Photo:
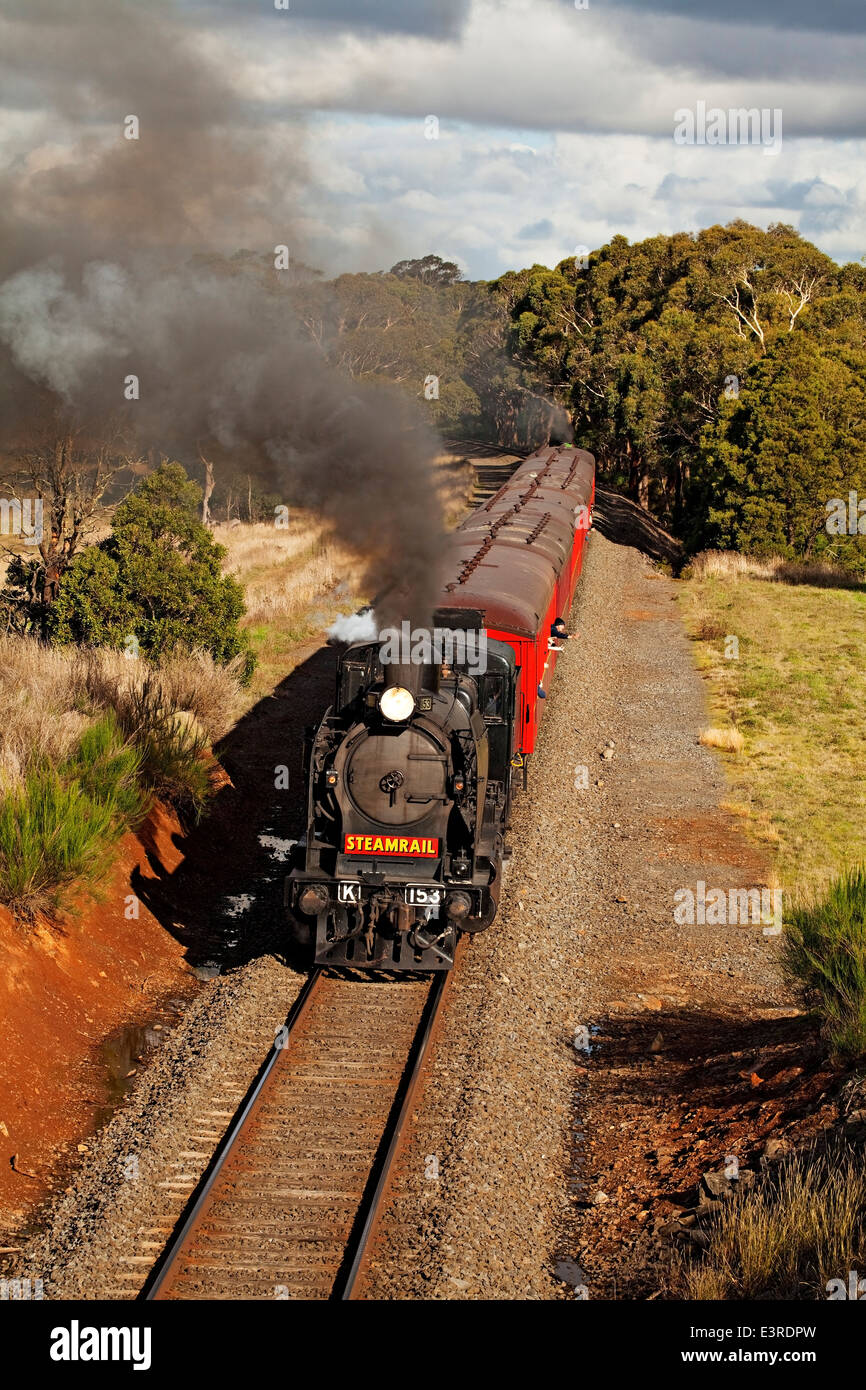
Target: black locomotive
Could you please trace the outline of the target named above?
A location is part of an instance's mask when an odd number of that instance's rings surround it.
[[[295,861],[287,882],[288,904],[297,925],[315,940],[315,961],[396,970],[445,970],[452,964],[458,931],[476,932],[491,924],[498,901],[505,829],[510,805],[512,732],[516,681],[515,652],[507,643],[487,640],[484,673],[470,674],[466,663],[383,666],[378,643],[353,643],[339,657],[335,703],[308,737],[304,763],[308,787],[307,832],[295,849]]]

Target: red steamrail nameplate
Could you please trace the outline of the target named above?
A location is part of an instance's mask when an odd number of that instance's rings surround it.
[[[345,834],[344,839],[344,854],[349,855],[413,857],[437,858],[439,854],[439,838],[417,838]]]

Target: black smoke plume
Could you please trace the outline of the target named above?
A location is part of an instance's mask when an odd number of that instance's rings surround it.
[[[268,276],[227,273],[224,255],[242,247],[272,257],[280,245],[302,260],[315,259],[315,249],[297,231],[311,174],[304,164],[302,131],[295,121],[266,126],[239,89],[241,78],[214,57],[200,9],[195,30],[168,4],[111,0],[0,0],[0,46],[7,106],[15,104],[25,130],[0,176],[0,404],[16,428],[35,387],[43,388],[91,428],[120,414],[141,447],[192,462],[209,450],[239,469],[252,472],[286,503],[315,509],[366,561],[368,589],[386,600],[378,616],[424,618],[436,592],[444,532],[430,465],[437,443],[411,404],[395,392],[355,382],[335,372],[291,309],[290,276],[275,270]],[[139,122],[138,139],[124,138],[129,115]],[[138,399],[127,399],[131,377],[138,381]]]

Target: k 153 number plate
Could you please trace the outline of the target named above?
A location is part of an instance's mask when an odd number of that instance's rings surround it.
[[[405,901],[408,905],[423,906],[438,906],[443,901],[444,891],[440,887],[414,885],[405,887]]]

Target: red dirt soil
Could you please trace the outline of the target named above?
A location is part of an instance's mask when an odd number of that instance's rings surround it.
[[[97,899],[84,899],[59,921],[39,920],[29,928],[17,922],[0,906],[0,1246],[16,1245],[14,1233],[63,1178],[79,1148],[112,1099],[109,1074],[99,1051],[105,1039],[124,1024],[145,1022],[168,996],[189,997],[198,984],[185,959],[185,949],[139,900],[137,919],[127,920],[131,877],[137,868],[145,879],[174,870],[183,859],[181,826],[172,813],[157,804],[139,830],[122,838],[111,874]]]

